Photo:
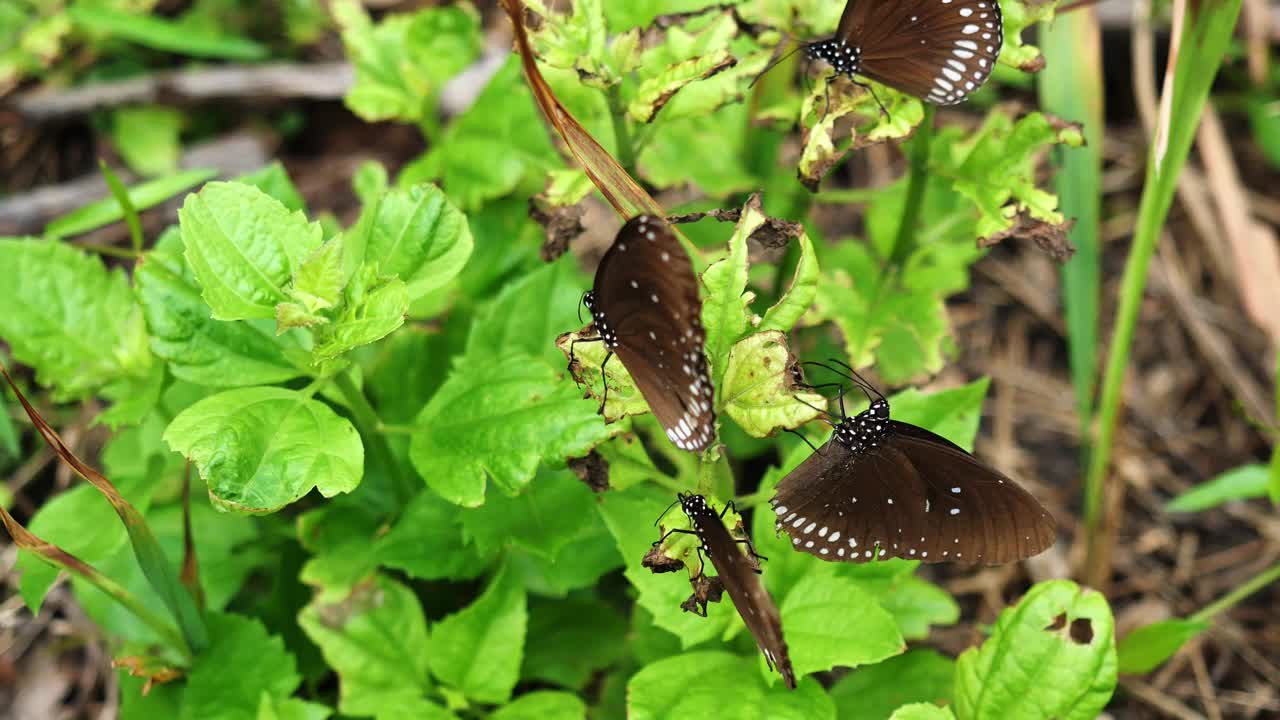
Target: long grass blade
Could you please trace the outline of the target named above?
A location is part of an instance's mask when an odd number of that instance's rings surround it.
[[[1174,0],[1174,22],[1169,61],[1155,132],[1151,144],[1146,176],[1134,239],[1127,259],[1098,408],[1097,434],[1086,477],[1084,519],[1087,539],[1086,580],[1095,587],[1104,587],[1110,572],[1109,554],[1101,532],[1104,482],[1108,468],[1125,373],[1150,263],[1210,88],[1224,57],[1241,5],[1241,0]]]
[[[1104,94],[1100,30],[1095,9],[1090,6],[1058,17],[1041,28],[1040,45],[1048,65],[1039,75],[1039,94],[1043,109],[1061,118],[1082,125],[1086,143],[1078,148],[1055,147],[1053,159],[1059,170],[1054,181],[1063,215],[1076,220],[1068,235],[1077,252],[1061,269],[1072,382],[1075,394],[1077,413],[1087,458],[1096,379],[1099,336],[1100,243],[1101,181],[1104,118]]]

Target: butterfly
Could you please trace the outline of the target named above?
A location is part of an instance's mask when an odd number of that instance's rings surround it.
[[[705,334],[701,322],[701,302],[693,266],[669,225],[661,218],[641,214],[629,220],[620,230],[596,271],[592,290],[584,294],[582,302],[592,314],[595,337],[579,338],[572,343],[602,341],[609,350],[601,367],[601,375],[610,358],[617,355],[673,444],[683,449],[698,452],[708,449],[715,437],[715,414],[713,408],[713,388],[704,351]],[[608,386],[606,377],[603,397],[607,400]],[[575,363],[571,344],[570,367]]]
[[[834,37],[805,45],[805,54],[812,60],[822,60],[831,65],[836,76],[845,75],[856,84],[870,88],[854,77],[860,75],[938,105],[949,105],[961,102],[983,85],[997,62],[1003,40],[1001,10],[998,0],[847,0]]]
[[[1007,477],[948,440],[921,427],[891,419],[889,401],[848,366],[838,361],[852,376],[820,364],[855,384],[866,394],[871,406],[851,418],[844,412],[843,391],[839,397],[841,410],[830,440],[781,480],[770,503],[776,516],[776,528],[789,536],[794,548],[829,561],[861,562],[889,557],[941,562],[993,565],[1019,560],[1038,554],[1056,541],[1056,522],[1031,494]]]
[[[764,558],[756,553],[749,539],[735,540],[723,523],[723,515],[733,506],[731,501],[718,515],[702,495],[680,493],[677,500],[693,525],[693,530],[674,529],[667,532],[655,546],[674,533],[694,534],[700,542],[699,555],[706,553],[718,575],[708,583],[701,568],[695,583],[695,593],[682,608],[692,610],[696,600],[702,604],[704,616],[708,594],[714,602],[720,589],[727,592],[747,627],[754,637],[770,668],[779,672],[788,688],[796,688],[796,679],[782,630],[780,616],[775,604],[759,579],[759,560]],[[748,546],[746,555],[738,549],[739,542]]]

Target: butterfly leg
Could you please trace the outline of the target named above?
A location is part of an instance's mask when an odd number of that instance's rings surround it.
[[[574,379],[576,384],[581,388],[581,382],[576,375],[572,371],[573,366],[576,361],[575,350],[576,344],[580,343],[599,342],[603,341],[604,337],[599,336],[592,338],[578,338],[571,341],[570,347],[569,360],[566,369]]]
[[[668,531],[657,541],[656,540],[651,546],[657,546],[663,543],[670,535],[679,533],[680,534],[696,535],[697,534],[694,530],[676,528]]]
[[[603,415],[607,403],[608,391],[607,375],[605,373],[605,367],[610,359],[613,357],[614,353],[610,349],[600,367],[603,390],[603,398],[597,413]]]
[[[879,99],[874,90],[870,84],[853,80],[854,84],[868,91],[876,102],[885,118],[891,119],[891,116],[884,105]]]
[[[793,429],[788,428],[784,428],[784,431],[795,435],[808,445],[815,453],[821,456],[826,456],[822,453],[821,449],[815,446],[801,433]]]

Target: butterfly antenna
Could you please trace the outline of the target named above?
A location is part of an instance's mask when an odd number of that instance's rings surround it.
[[[664,516],[678,503],[681,501],[679,497],[669,505],[667,507],[654,521],[654,526],[656,527]]]
[[[842,366],[848,370],[863,386],[869,389],[877,395],[881,400],[888,400],[878,389],[855,370],[847,364],[840,360],[832,357],[830,361]]]
[[[861,379],[861,376],[854,377],[823,363],[808,360],[806,364],[811,364],[824,369],[838,376],[847,380],[862,391],[867,398],[869,403],[877,399],[871,394],[875,392],[876,396],[883,397],[876,389]]]
[[[584,292],[580,299],[579,304],[577,308],[578,319],[579,323],[583,322],[581,315],[581,311],[584,305],[585,305],[587,293]]]
[[[807,44],[799,43],[796,47],[770,62],[764,70],[760,73],[750,82],[748,87],[752,88],[761,78],[772,70],[777,66],[797,52],[807,47]],[[788,35],[778,47],[782,48],[790,39]]]

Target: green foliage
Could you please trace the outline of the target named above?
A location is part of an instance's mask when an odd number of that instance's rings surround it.
[[[1123,673],[1140,674],[1150,672],[1174,655],[1184,644],[1198,635],[1208,628],[1209,622],[1174,618],[1153,623],[1139,628],[1129,633],[1117,643],[1118,670]]]
[[[1268,466],[1260,464],[1249,464],[1225,472],[1180,494],[1166,505],[1166,509],[1171,512],[1196,512],[1216,507],[1230,501],[1264,497],[1268,495],[1270,480],[1270,471]]]
[[[1113,620],[1105,599],[1097,591],[1084,590],[1067,580],[1045,582],[1033,587],[1016,607],[1003,610],[989,638],[980,648],[967,649],[956,662],[955,707],[958,716],[966,718],[1093,718],[1106,703],[1115,687],[1117,667]]]
[[[735,228],[709,221],[681,227],[699,283],[721,445],[701,459],[671,447],[622,365],[599,343],[584,343],[577,307],[602,237],[595,221],[567,258],[539,261],[545,233],[528,206],[567,208],[601,189],[581,168],[567,166],[530,94],[518,58],[503,63],[470,107],[449,119],[436,111],[444,86],[479,57],[488,20],[467,2],[372,14],[355,0],[286,2],[277,14],[251,13],[237,0],[194,3],[176,15],[149,14],[149,0],[63,3],[21,0],[26,18],[1,7],[0,88],[20,77],[58,73],[65,42],[112,73],[155,72],[199,58],[288,59],[337,31],[356,76],[344,102],[360,119],[413,124],[428,148],[393,177],[380,163],[363,163],[350,180],[360,210],[342,218],[311,212],[281,164],[218,183],[207,170],[172,173],[186,135],[208,132],[201,117],[161,105],[114,109],[99,124],[131,169],[157,177],[49,223],[43,239],[0,238],[0,262],[16,279],[0,289],[0,338],[54,401],[108,400],[106,472],[138,513],[127,528],[95,489],[74,486],[38,509],[31,530],[89,563],[120,590],[76,576],[70,586],[88,616],[143,669],[172,668],[180,677],[140,696],[141,678],[122,677],[121,717],[274,720],[622,717],[875,718],[1028,717],[1039,707],[1068,718],[1097,714],[1115,683],[1110,613],[1098,596],[1061,582],[1038,585],[959,661],[906,645],[961,619],[958,603],[907,561],[830,564],[792,550],[763,504],[778,481],[812,451],[778,431],[796,428],[816,443],[822,396],[794,384],[793,362],[841,355],[893,387],[940,372],[952,348],[946,300],[969,287],[970,266],[984,255],[975,241],[1035,220],[1059,230],[1065,219],[1038,168],[1045,153],[1079,144],[1080,131],[1034,111],[1018,118],[998,105],[977,124],[946,126],[909,146],[923,163],[913,191],[905,178],[859,196],[865,205],[854,237],[822,237],[807,192],[852,152],[918,135],[926,112],[919,101],[877,85],[887,118],[868,94],[841,81],[802,92],[782,68],[753,87],[784,31],[809,40],[833,29],[843,4],[808,0],[741,2],[734,13],[703,0],[528,2],[540,19],[531,39],[548,83],[580,123],[657,195],[699,198],[690,210],[742,208]],[[678,509],[663,515],[677,491],[701,492],[747,533],[767,560],[761,578],[778,605],[800,688],[789,692],[765,663],[728,598],[710,604],[705,619],[680,610],[703,563],[693,538],[676,533],[659,550],[686,571],[657,575],[640,564],[663,530],[688,528]],[[895,391],[893,414],[972,448],[989,382],[983,378],[941,392]],[[186,555],[182,482],[190,465],[192,539],[209,631],[207,648],[164,630],[172,617],[189,630],[171,592]],[[1007,1],[1005,63],[1034,64],[1039,54],[1018,33],[1054,9]],[[106,262],[62,240],[125,219],[136,245]],[[34,609],[56,579],[56,569],[24,550],[19,557],[21,595]],[[178,224],[147,237],[135,214],[204,184],[181,200]],[[0,464],[17,460],[23,438],[0,412]],[[1093,622],[1089,644],[1051,626],[1057,613]],[[127,542],[142,529],[155,535],[151,552]],[[846,387],[849,413],[864,401]],[[809,382],[836,380],[810,367]]]
[[[252,387],[225,391],[199,401],[175,417],[164,433],[164,442],[191,461],[209,487],[210,499],[222,509],[248,513],[270,513],[302,497],[314,487],[327,497],[353,490],[361,481],[363,470],[363,447],[355,428],[328,406],[293,390],[273,387]]]

